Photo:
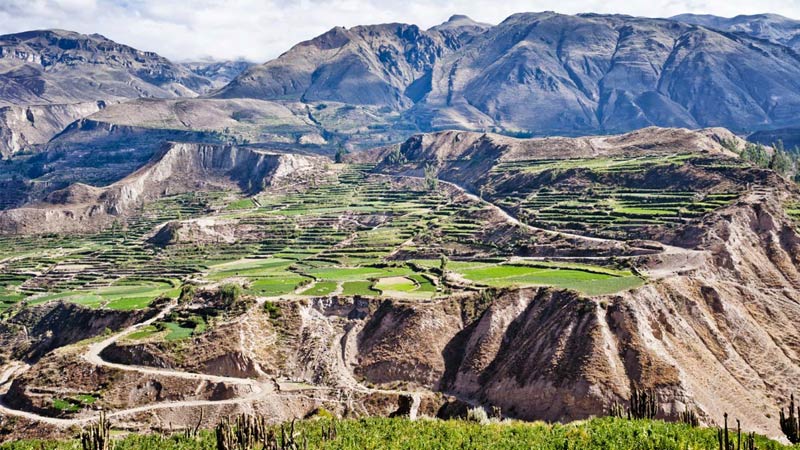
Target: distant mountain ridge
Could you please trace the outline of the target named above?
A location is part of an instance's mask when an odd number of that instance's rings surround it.
[[[0,36],[0,104],[58,104],[143,97],[163,97],[194,96],[212,86],[210,81],[154,53],[142,51],[117,43],[97,34],[87,35],[61,30],[38,30]]]
[[[627,131],[651,125],[696,128],[720,125],[740,132],[800,125],[800,58],[792,48],[742,33],[733,33],[669,19],[654,19],[615,15],[584,14],[573,16],[549,12],[515,14],[496,26],[483,25],[462,16],[426,31],[413,25],[397,24],[336,28],[312,40],[297,45],[276,59],[248,69],[215,95],[226,98],[244,97],[272,100],[312,102],[331,101],[382,106],[397,111],[424,131],[451,128],[494,130],[536,135],[576,135]]]
[[[211,81],[213,88],[219,88],[224,86],[245,70],[255,64],[245,60],[234,60],[230,61],[203,61],[180,63],[185,67],[195,74]]]
[[[800,49],[800,21],[774,14],[741,15],[729,18],[712,15],[684,14],[670,18],[678,21],[726,31],[742,33],[757,38],[769,40],[786,45],[796,50]]]
[[[400,109],[409,107],[426,92],[429,74],[438,60],[460,48],[478,34],[490,27],[463,16],[453,16],[448,22],[424,31],[417,26],[397,23],[363,26],[350,28],[336,27],[311,40],[299,43],[275,60],[249,68],[214,96],[225,98],[248,97],[252,98],[311,102],[316,101],[338,101],[357,104],[386,105]]]

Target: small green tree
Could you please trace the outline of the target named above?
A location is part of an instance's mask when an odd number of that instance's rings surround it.
[[[405,156],[402,152],[400,147],[396,146],[389,154],[386,159],[387,163],[394,165],[404,164],[408,161]]]
[[[436,167],[432,164],[427,164],[424,169],[424,176],[426,188],[430,191],[434,191],[438,189],[438,184],[437,171]]]
[[[238,284],[230,283],[221,286],[219,290],[221,296],[225,301],[229,302],[233,302],[237,300],[241,293],[241,288]]]
[[[773,148],[773,153],[769,164],[769,168],[784,176],[790,175],[794,169],[794,162],[789,154],[783,149],[783,144],[779,140]]]
[[[760,144],[751,143],[747,143],[741,154],[742,159],[750,162],[759,167],[766,168],[769,166],[771,159],[769,154],[764,146]]]
[[[195,296],[196,290],[195,286],[191,284],[185,284],[181,287],[181,291],[178,300],[181,303],[187,302],[192,300]]]
[[[339,164],[344,162],[344,158],[349,152],[345,146],[341,144],[339,144],[335,155],[335,163]]]

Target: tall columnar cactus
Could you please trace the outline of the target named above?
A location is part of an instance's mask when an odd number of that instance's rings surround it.
[[[80,437],[82,449],[85,450],[108,450],[111,448],[110,433],[110,424],[107,419],[105,412],[101,411],[99,420],[83,430]]]
[[[268,426],[267,419],[262,416],[239,415],[233,422],[226,418],[216,427],[217,450],[250,450],[254,449],[273,450],[299,450],[307,448],[307,439],[295,430],[295,421],[293,420],[290,426],[280,425],[280,437]],[[332,429],[326,430],[323,426],[323,437],[327,435],[335,437],[336,433],[334,424]],[[303,437],[299,441],[298,437]]]
[[[656,395],[653,389],[644,390],[634,389],[631,395],[629,411],[628,412],[629,418],[638,419],[655,419],[658,409]]]
[[[790,403],[788,409],[788,415],[784,413],[783,407],[781,408],[780,415],[780,425],[783,432],[792,444],[796,444],[800,443],[800,406],[795,408],[793,393],[790,398]]]
[[[228,418],[224,418],[217,426],[215,432],[216,434],[217,450],[235,450],[237,446],[235,435],[233,427]]]
[[[683,423],[688,425],[692,427],[699,427],[699,419],[696,413],[693,409],[687,409],[680,413],[680,421]]]
[[[627,413],[623,405],[616,401],[608,408],[607,414],[608,416],[622,419],[626,417]]]
[[[758,450],[755,444],[755,433],[745,434],[742,439],[741,424],[737,418],[736,442],[733,441],[730,436],[728,426],[728,414],[724,413],[724,428],[720,428],[718,431],[718,446],[719,450]]]
[[[728,414],[724,412],[724,428],[718,430],[718,438],[719,450],[735,450],[733,442],[729,440],[728,419]]]

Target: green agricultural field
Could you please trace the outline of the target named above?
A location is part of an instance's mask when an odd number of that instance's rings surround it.
[[[316,296],[322,296],[329,295],[335,292],[337,288],[338,283],[334,281],[321,281],[316,283],[300,293],[301,295]]]
[[[233,277],[249,277],[270,276],[279,273],[283,273],[292,264],[293,260],[278,258],[270,258],[266,259],[247,259],[216,265],[211,267],[208,275],[208,279],[213,280],[220,280]]]
[[[225,209],[229,211],[241,210],[246,209],[253,209],[256,205],[252,198],[246,198],[244,199],[237,200],[228,204]]]
[[[149,338],[156,334],[160,331],[153,325],[149,325],[141,329],[128,335],[125,339],[132,341],[137,341]]]
[[[311,280],[312,279],[286,272],[286,275],[267,278],[259,278],[251,282],[247,292],[258,296],[267,297],[272,297],[291,294],[295,291],[302,282]]]
[[[435,291],[435,289],[430,281],[421,276],[406,276],[408,277],[394,276],[396,277],[381,278],[374,284],[373,289],[381,292],[382,295],[396,297],[431,298]]]
[[[429,450],[470,449],[503,450],[717,450],[717,430],[713,428],[693,428],[683,424],[658,421],[599,418],[567,424],[526,423],[515,421],[483,424],[460,420],[417,420],[377,418],[364,418],[357,420],[341,420],[336,423],[337,434],[331,441],[323,439],[322,427],[330,427],[330,419],[305,420],[297,423],[297,430],[310,449],[343,450]],[[142,435],[132,434],[119,438],[114,445],[114,450],[209,450],[217,447],[213,431],[202,431],[197,439],[187,438],[180,433],[166,439],[159,435]],[[24,441],[10,442],[0,445],[0,450],[26,450],[43,448],[49,450],[80,450],[80,443],[76,440],[66,441]],[[760,436],[756,436],[756,448],[767,450],[787,450],[798,447],[787,446]]]
[[[183,327],[177,323],[171,322],[166,322],[163,324],[168,332],[165,337],[166,341],[171,341],[183,339],[187,338],[191,336],[194,330],[193,328]]]
[[[0,237],[0,254],[9,259],[0,263],[0,311],[24,300],[34,304],[55,300],[69,301],[88,306],[126,310],[146,308],[158,296],[177,297],[180,284],[191,278],[219,283],[241,280],[246,284],[246,294],[263,297],[300,296],[326,296],[341,291],[342,295],[392,296],[428,299],[447,289],[437,289],[440,262],[429,255],[447,251],[481,254],[481,258],[450,261],[447,269],[480,287],[555,286],[594,295],[616,292],[640,285],[643,281],[629,272],[611,272],[600,267],[551,266],[520,267],[522,263],[507,264],[514,255],[515,245],[483,243],[481,232],[491,226],[479,219],[489,206],[463,198],[456,200],[443,192],[397,185],[397,180],[367,173],[373,166],[341,165],[338,173],[303,191],[238,199],[235,191],[175,195],[147,205],[137,218],[98,233],[78,236]],[[637,227],[678,221],[680,217],[693,217],[731,201],[736,195],[597,189],[580,194],[543,190],[511,196],[503,206],[518,210],[523,221],[546,228],[564,229],[593,234],[615,233]],[[146,240],[164,222],[209,216],[235,221],[253,232],[236,242],[177,243],[159,247]],[[498,166],[498,172],[584,167],[594,170],[629,170],[661,164],[684,163],[686,154],[622,160],[617,159],[509,162]]]
[[[343,288],[342,295],[347,296],[361,295],[366,296],[376,296],[381,293],[371,288],[373,283],[369,281],[348,281],[343,283]]]
[[[568,289],[573,289],[588,295],[603,295],[634,288],[644,284],[643,280],[629,272],[616,274],[601,270],[591,270],[586,267],[563,267],[548,265],[505,264],[493,265],[480,264],[473,268],[463,265],[459,268],[451,269],[460,273],[463,277],[480,285],[495,287],[553,286]]]
[[[552,170],[585,169],[601,172],[640,171],[657,166],[679,164],[698,156],[690,153],[682,154],[643,156],[632,158],[583,158],[550,160],[544,159],[517,161],[502,163],[493,168],[494,173],[512,170],[519,170],[531,173],[537,173]]]
[[[31,305],[53,300],[64,300],[92,307],[105,306],[112,309],[127,310],[146,308],[154,299],[165,296],[176,298],[179,290],[172,284],[164,282],[140,282],[136,284],[122,284],[101,288],[88,292],[68,292],[42,296],[31,301]]]

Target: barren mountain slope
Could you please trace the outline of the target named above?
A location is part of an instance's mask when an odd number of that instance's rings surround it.
[[[90,101],[146,97],[194,96],[211,82],[151,52],[145,52],[111,41],[100,35],[87,35],[61,30],[40,30],[0,36],[0,102],[14,104],[72,103]]]
[[[551,13],[513,15],[497,26],[478,36],[460,51],[440,61],[433,74],[432,90],[415,114],[433,117],[429,125],[434,128],[465,127],[475,124],[542,133],[576,135],[601,130],[606,132],[625,131],[650,125],[698,127],[721,126],[736,130],[787,124],[794,120],[789,113],[798,101],[794,82],[764,74],[793,73],[797,66],[795,53],[788,48],[743,36],[737,36],[666,20],[594,15],[568,16]],[[770,97],[778,91],[789,95],[770,105]],[[427,111],[441,108],[441,113]]]
[[[301,43],[273,61],[247,70],[216,95],[224,97],[246,97],[272,100],[283,99],[306,102],[327,101],[387,106],[398,111],[411,107],[404,117],[426,131],[442,129],[497,129],[536,135],[575,135],[622,132],[653,125],[697,128],[723,126],[740,132],[797,125],[797,119],[791,113],[799,104],[797,54],[789,47],[742,33],[735,34],[673,20],[587,14],[571,16],[547,12],[515,14],[496,26],[459,25],[459,30],[468,29],[458,39],[448,23],[424,32],[413,26],[393,24],[334,29],[308,42]]]
[[[487,27],[462,16],[454,16],[449,22],[429,30],[421,30],[416,25],[394,24],[360,26],[349,29],[337,27],[314,39],[298,44],[275,60],[248,69],[215,95],[226,98],[241,97],[265,99],[281,99],[307,102],[322,101],[336,101],[355,104],[383,105],[395,108],[406,108],[426,94],[430,84],[430,73],[439,58],[459,48]]]
[[[693,14],[680,14],[671,19],[683,22],[731,32],[749,35],[760,39],[764,39],[783,44],[795,49],[800,48],[800,21],[774,14],[739,15],[730,18],[711,15]]]

